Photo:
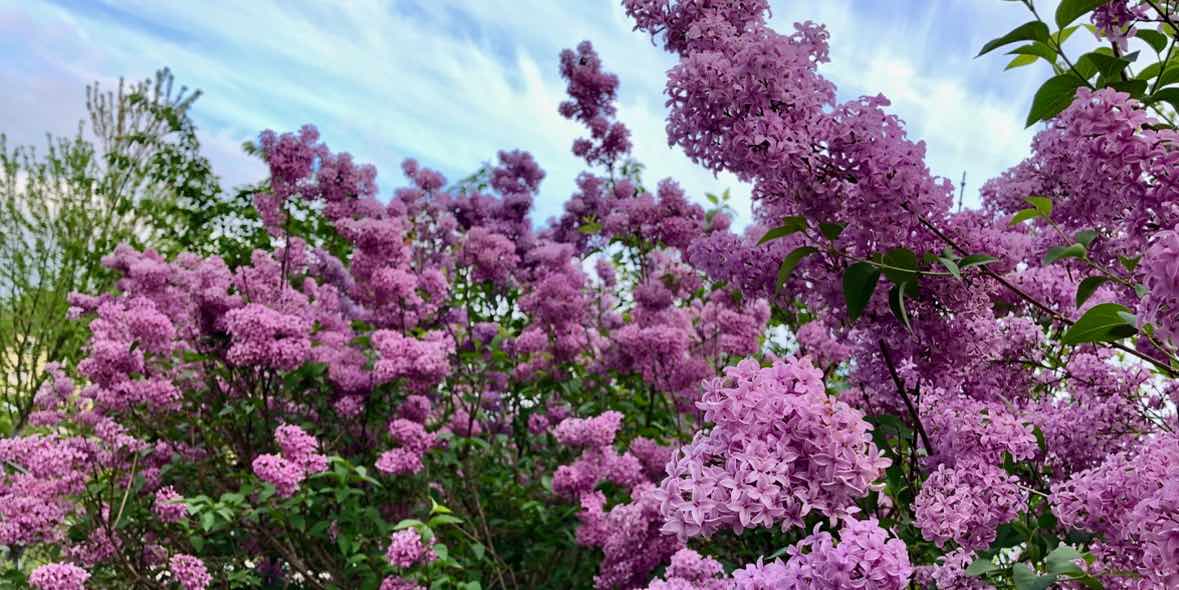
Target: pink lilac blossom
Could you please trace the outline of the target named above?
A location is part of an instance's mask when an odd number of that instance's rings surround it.
[[[985,549],[994,541],[999,526],[1016,518],[1027,505],[1027,493],[1018,486],[1018,479],[995,466],[975,461],[961,461],[953,469],[941,464],[923,483],[914,503],[915,523],[925,538],[943,547],[948,540],[967,550]]]
[[[894,538],[873,519],[859,520],[849,518],[844,520],[838,545],[830,532],[816,531],[786,551],[790,556],[786,562],[777,560],[768,564],[760,561],[733,572],[734,588],[744,589],[831,590],[854,588],[881,590],[901,590],[907,587],[913,572],[905,545],[901,540]]]
[[[290,497],[298,490],[299,486],[306,476],[305,470],[298,464],[275,454],[265,454],[257,456],[252,463],[252,471],[262,480],[275,486],[279,497]]]
[[[187,506],[183,503],[184,497],[177,493],[172,486],[168,486],[157,491],[154,500],[152,510],[162,522],[171,523],[181,522],[188,514]]]
[[[1172,346],[1179,346],[1179,232],[1172,229],[1155,234],[1153,242],[1143,258],[1140,265],[1144,276],[1144,283],[1149,293],[1139,302],[1139,314],[1140,322],[1152,325],[1157,335],[1163,340],[1170,342]]]
[[[1063,526],[1092,532],[1102,536],[1105,552],[1113,562],[1108,564],[1096,563],[1099,568],[1115,570],[1126,565],[1154,583],[1170,586],[1179,581],[1179,487],[1179,442],[1174,435],[1164,434],[1145,440],[1135,449],[1110,455],[1101,465],[1075,474],[1069,479],[1053,487],[1051,497],[1053,512]]]
[[[37,567],[29,576],[28,582],[31,587],[37,590],[84,590],[86,582],[90,577],[90,573],[76,565],[65,563],[52,563]]]
[[[435,558],[433,549],[423,544],[420,533],[416,529],[409,528],[393,533],[390,538],[390,542],[386,554],[387,560],[395,566],[402,568],[408,568],[419,562],[426,562],[431,561]]]
[[[661,509],[666,520],[662,530],[683,539],[729,529],[737,533],[746,528],[767,527],[780,523],[783,530],[802,525],[804,516],[815,510],[835,519],[856,512],[855,500],[867,494],[890,461],[881,457],[871,439],[870,428],[860,412],[826,395],[821,373],[805,359],[780,361],[765,369],[749,359],[725,370],[725,376],[711,381],[698,405],[711,429],[698,433],[693,441],[674,455],[660,489]]]
[[[171,557],[169,561],[169,569],[184,590],[205,590],[211,584],[212,578],[208,572],[203,561],[196,557],[185,554],[178,554]]]
[[[282,425],[275,430],[275,437],[284,458],[298,465],[308,474],[318,473],[327,470],[327,457],[319,453],[319,441],[299,427],[292,425]]]
[[[397,576],[391,576],[383,579],[378,590],[423,590],[425,587],[404,578]]]

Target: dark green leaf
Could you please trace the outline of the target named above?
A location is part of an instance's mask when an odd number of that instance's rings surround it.
[[[895,285],[915,280],[917,276],[917,257],[913,252],[905,248],[894,248],[885,253],[882,258],[883,272]]]
[[[912,284],[908,282],[903,282],[894,285],[890,291],[889,296],[889,302],[890,308],[895,318],[903,324],[907,331],[912,332],[911,324],[907,310],[904,303],[905,292],[907,287]]]
[[[1124,92],[1129,94],[1136,99],[1142,99],[1145,95],[1148,86],[1146,80],[1136,80],[1115,81],[1107,83],[1103,86],[1112,88],[1120,92]]]
[[[1055,20],[1058,27],[1063,28],[1067,26],[1080,17],[1090,12],[1099,6],[1108,3],[1108,0],[1062,0],[1058,6],[1055,15]]]
[[[1169,103],[1179,111],[1179,88],[1173,87],[1161,89],[1152,94],[1148,102],[1153,103],[1160,102],[1160,101]],[[1178,71],[1179,71],[1179,68],[1173,68]]]
[[[1097,67],[1097,72],[1104,78],[1113,77],[1118,74],[1133,61],[1126,57],[1109,55],[1099,51],[1093,51],[1082,56],[1078,61],[1085,60],[1089,61]]]
[[[1160,74],[1156,83],[1159,88],[1164,87],[1179,81],[1179,66],[1175,65],[1164,66],[1162,73]]]
[[[798,216],[784,218],[782,225],[771,229],[759,240],[758,245],[796,233],[805,229],[807,225],[805,218]]]
[[[977,56],[983,55],[997,48],[1017,42],[1022,41],[1039,41],[1046,42],[1049,38],[1049,29],[1045,23],[1038,21],[1031,21],[1014,29],[1008,33],[985,44]]]
[[[841,234],[845,227],[845,224],[835,223],[820,223],[820,233],[826,238],[833,241],[837,239]]]
[[[1036,575],[1026,564],[1018,563],[1012,567],[1013,580],[1016,590],[1044,590],[1048,588],[1057,580],[1057,574],[1051,574],[1044,576]]]
[[[1136,31],[1136,36],[1144,41],[1157,53],[1162,53],[1168,43],[1168,37],[1162,33],[1155,30],[1147,29],[1140,29]]]
[[[1076,243],[1066,246],[1058,246],[1050,248],[1044,256],[1043,264],[1048,265],[1060,259],[1073,257],[1078,258],[1082,258],[1086,255],[1086,250],[1084,246],[1078,243]]]
[[[777,276],[776,289],[781,289],[794,270],[804,257],[818,251],[817,248],[810,246],[802,246],[794,250],[787,255],[781,264]]]
[[[1132,257],[1118,256],[1119,261],[1126,270],[1133,273],[1138,265],[1141,256],[1136,257]]]
[[[1085,83],[1072,74],[1062,74],[1049,79],[1042,85],[1033,98],[1033,103],[1026,121],[1026,126],[1029,127],[1038,122],[1052,118],[1068,107],[1076,94],[1076,90]]]
[[[1104,276],[1090,276],[1081,281],[1076,293],[1076,307],[1080,308],[1095,291],[1103,284],[1110,279]]]
[[[853,321],[859,318],[872,296],[877,284],[881,271],[875,266],[867,262],[859,262],[848,267],[843,277],[843,291],[848,307],[849,318]]]
[[[1066,344],[1077,344],[1089,342],[1104,342],[1115,341],[1133,334],[1137,331],[1133,323],[1127,321],[1123,314],[1128,314],[1129,310],[1124,306],[1112,303],[1105,303],[1096,305],[1090,309],[1062,335],[1061,341]]]

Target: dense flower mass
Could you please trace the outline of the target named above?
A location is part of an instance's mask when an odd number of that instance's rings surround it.
[[[29,585],[37,590],[83,590],[90,574],[83,569],[71,564],[54,563],[41,566],[34,570],[29,577]]]
[[[890,461],[881,457],[871,438],[870,429],[860,412],[826,395],[821,373],[805,359],[781,361],[766,369],[749,360],[727,369],[724,378],[710,382],[698,404],[711,428],[681,449],[667,466],[668,476],[661,485],[662,509],[666,523],[663,530],[682,539],[729,529],[737,533],[747,528],[768,527],[780,523],[783,530],[804,524],[804,519],[813,509],[835,519],[855,512],[854,501],[868,493]]]
[[[401,163],[402,185],[380,194],[375,169],[331,150],[314,127],[261,134],[256,146],[269,178],[240,193],[254,204],[216,231],[244,231],[246,251],[206,257],[118,246],[102,262],[119,281],[111,292],[71,295],[68,314],[88,330],[82,358],[49,364],[35,396],[5,409],[0,442],[0,577],[41,590],[268,588],[497,588],[899,590],[1047,587],[1165,588],[1179,585],[1179,384],[1179,188],[1170,96],[1145,96],[1138,82],[1173,77],[1161,66],[1124,81],[1127,42],[1175,45],[1173,32],[1146,33],[1145,23],[1171,18],[1143,2],[1086,3],[1087,17],[1110,48],[1060,68],[1065,78],[1093,68],[1095,81],[1053,79],[1068,89],[1035,137],[1029,158],[981,188],[982,208],[955,212],[953,184],[928,170],[925,144],[910,138],[884,96],[842,97],[820,71],[830,58],[827,29],[807,21],[784,33],[770,27],[766,0],[624,0],[624,12],[677,60],[666,76],[668,141],[711,172],[730,172],[752,187],[751,225],[737,229],[726,197],[693,195],[673,179],[646,179],[617,106],[621,81],[588,41],[558,57],[568,97],[556,110],[585,129],[571,153],[587,165],[557,217],[539,225],[529,216],[546,174],[527,151],[507,150],[457,183],[412,159]]]

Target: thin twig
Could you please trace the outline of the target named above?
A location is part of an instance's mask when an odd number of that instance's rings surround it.
[[[909,397],[906,389],[895,368],[890,356],[890,352],[883,339],[879,339],[879,343],[881,354],[885,362],[894,383],[898,391],[904,402],[911,419],[914,423],[917,431],[927,452],[931,456],[935,454],[927,434],[920,420],[915,407]]]

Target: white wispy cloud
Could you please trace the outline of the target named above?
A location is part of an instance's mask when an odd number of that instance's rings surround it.
[[[665,143],[664,73],[674,62],[643,34],[635,32],[617,2],[489,1],[362,1],[296,4],[267,0],[240,3],[70,2],[0,4],[0,49],[0,84],[25,91],[0,96],[0,128],[22,141],[39,141],[40,131],[71,132],[81,114],[82,86],[89,81],[143,76],[169,65],[181,81],[206,91],[195,112],[212,160],[229,183],[256,179],[262,168],[236,148],[262,128],[292,129],[306,122],[316,122],[330,146],[379,165],[383,191],[401,183],[395,164],[409,156],[458,178],[507,147],[531,150],[548,173],[538,205],[537,222],[558,212],[582,167],[568,149],[581,130],[555,113],[565,88],[557,73],[557,52],[586,38],[596,43],[607,67],[622,79],[619,115],[633,131],[637,157],[648,165],[649,181],[668,176],[678,179],[694,197],[733,187],[739,212],[748,213],[748,190],[730,176],[712,177]],[[973,49],[1021,17],[1010,8],[978,10],[972,3],[944,0],[836,0],[774,4],[775,25],[788,29],[792,20],[825,21],[832,33],[832,62],[822,70],[841,87],[841,98],[885,92],[909,125],[911,136],[928,141],[931,169],[954,179],[967,169],[972,188],[1023,157],[1030,135],[1021,125],[1030,81],[1040,74],[1004,76],[1001,62],[972,61]]]

